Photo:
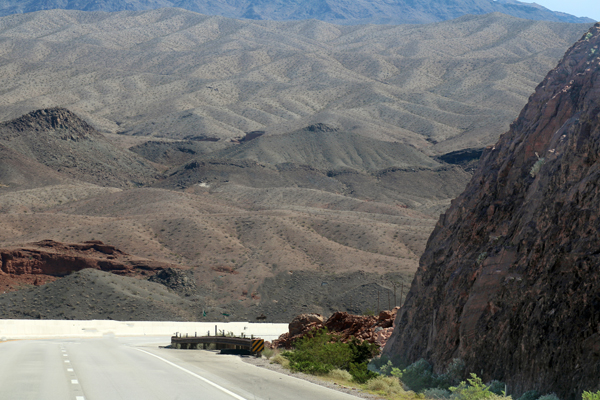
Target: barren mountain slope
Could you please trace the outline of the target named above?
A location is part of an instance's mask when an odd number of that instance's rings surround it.
[[[416,267],[418,256],[423,249],[434,219],[410,210],[356,201],[365,205],[362,210],[329,210],[327,202],[280,209],[281,205],[259,207],[252,202],[238,206],[209,193],[190,194],[156,189],[132,189],[31,212],[15,212],[3,215],[0,233],[0,247],[16,246],[49,238],[64,242],[99,240],[119,248],[130,254],[162,262],[171,262],[192,267],[204,306],[211,310],[222,310],[234,318],[252,317],[265,313],[269,318],[283,321],[304,310],[331,313],[344,300],[346,306],[365,311],[376,309],[377,292],[372,292],[370,284],[382,285],[381,292],[392,289],[392,282],[408,282]],[[283,279],[296,273],[313,277],[284,290],[271,288],[268,279]],[[344,286],[332,286],[324,292],[315,293],[311,285],[315,279],[328,281],[343,279]],[[350,293],[362,293],[359,288],[368,285],[363,298],[350,301]],[[295,294],[302,294],[304,302],[300,304],[291,300]],[[261,301],[262,296],[268,296],[269,303]]]
[[[29,12],[59,8],[89,11],[104,11],[145,10],[163,7],[178,7],[205,14],[238,18],[274,20],[287,20],[316,19],[344,24],[371,23],[431,23],[456,18],[466,14],[481,14],[499,12],[526,19],[571,22],[591,22],[591,20],[559,12],[553,12],[539,5],[511,0],[421,0],[417,2],[404,0],[387,1],[377,0],[360,0],[349,3],[332,0],[300,0],[288,1],[276,0],[256,2],[245,0],[212,2],[207,0],[88,0],[81,1],[65,0],[5,0],[0,9],[0,15]]]
[[[233,146],[217,152],[208,153],[198,158],[205,159],[228,159],[247,160],[274,165],[288,163],[306,165],[316,169],[324,170],[351,169],[363,171],[374,171],[391,167],[402,167],[433,168],[441,166],[440,164],[414,148],[397,142],[385,142],[365,137],[355,133],[341,132],[321,124],[310,126],[302,130],[282,135],[263,136],[237,146]]]
[[[600,23],[596,25],[571,47],[555,69],[549,72],[508,132],[493,146],[486,149],[475,174],[465,190],[440,219],[429,240],[405,305],[398,313],[394,334],[386,346],[386,352],[412,362],[423,357],[429,359],[440,372],[455,358],[463,358],[468,372],[476,372],[485,382],[495,378],[508,384],[508,393],[515,397],[526,391],[553,392],[563,399],[580,399],[583,391],[598,391],[600,386],[600,242],[598,217],[600,207]]]
[[[359,168],[397,163],[408,165],[369,172],[346,168],[328,171],[286,162],[278,164],[260,163],[246,159],[192,160],[157,178],[156,187],[128,187],[127,183],[156,170],[131,153],[120,149],[69,111],[58,109],[36,111],[2,125],[0,139],[13,148],[1,147],[0,175],[7,184],[0,185],[0,279],[1,290],[13,290],[58,279],[66,272],[52,273],[57,266],[65,267],[60,260],[70,260],[77,270],[86,266],[122,270],[113,254],[84,259],[70,250],[90,245],[56,245],[51,255],[44,244],[48,239],[63,243],[79,243],[97,240],[126,252],[129,266],[135,258],[146,266],[174,264],[187,267],[195,289],[179,296],[196,296],[191,304],[186,299],[170,310],[180,318],[217,318],[253,318],[264,313],[271,320],[284,321],[305,310],[329,314],[339,309],[357,312],[377,311],[377,297],[391,299],[393,284],[409,282],[436,216],[464,186],[469,175],[457,167],[443,166],[412,148],[392,143],[388,146],[402,150],[399,155],[391,153],[375,140],[320,128],[327,151],[317,147],[317,135],[303,153],[307,162],[336,167],[338,159]],[[107,302],[94,308],[92,301],[39,309],[40,296],[50,305],[62,302],[63,282],[30,290],[19,304],[14,304],[14,294],[0,299],[13,305],[0,311],[2,317],[89,318],[110,316],[111,307],[116,307],[114,317],[122,317],[124,308],[136,303],[129,317],[165,319],[167,314],[152,305],[142,306],[149,298],[126,301],[126,306],[101,296],[95,300]],[[256,142],[265,154],[291,154],[299,150],[297,134],[317,134],[313,126],[304,131],[271,138],[248,140],[254,135],[247,135],[242,143],[199,141],[148,143],[136,146],[137,151],[165,164],[155,164],[161,169],[185,159],[184,154],[204,158],[226,146],[242,154]],[[128,280],[116,279],[114,288],[102,291],[107,295],[120,288],[127,293]],[[88,290],[93,281],[83,279],[75,291]],[[131,138],[119,142],[122,147],[137,142]],[[93,185],[73,178],[87,179],[107,186]],[[21,154],[28,155],[54,168],[48,167]],[[352,142],[357,155],[349,156]],[[110,186],[122,182],[122,189]]]
[[[55,106],[67,107],[105,132],[185,138],[242,138],[247,131],[265,130],[269,134],[291,132],[319,122],[378,139],[401,141],[439,153],[492,143],[506,129],[537,84],[569,46],[589,25],[526,21],[499,14],[466,17],[433,25],[399,26],[338,26],[312,20],[296,22],[248,21],[206,16],[178,9],[164,9],[144,12],[92,13],[54,10],[0,18],[0,83],[4,89],[1,104],[0,119],[15,118],[34,109]]]
[[[0,124],[0,145],[20,154],[22,159],[28,158],[46,166],[65,176],[75,179],[105,186],[128,187],[150,183],[155,179],[156,173],[150,163],[130,152],[121,150],[114,146],[92,127],[69,111],[64,109],[55,108],[36,111],[11,121]],[[22,161],[20,165],[22,172],[32,174],[32,165]],[[25,183],[22,176],[20,184]],[[48,185],[47,181],[41,185]],[[48,170],[42,167],[41,171]],[[6,161],[0,161],[4,165]]]
[[[196,320],[198,311],[193,302],[194,298],[185,298],[159,284],[129,277],[115,275],[108,272],[91,269],[84,269],[59,280],[37,287],[30,286],[16,292],[7,293],[0,296],[0,305],[2,318],[28,319],[112,319],[124,321],[135,320],[181,320]]]
[[[51,185],[56,185],[69,182],[69,178],[15,151],[0,144],[0,187],[3,188],[3,192],[27,189]]]

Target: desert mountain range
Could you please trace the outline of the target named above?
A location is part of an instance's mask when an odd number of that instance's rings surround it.
[[[60,9],[113,12],[130,10],[137,11],[169,7],[176,7],[204,14],[255,20],[300,20],[313,19],[343,24],[419,24],[436,22],[453,19],[469,14],[476,15],[498,12],[525,19],[567,22],[594,22],[587,18],[580,18],[564,13],[554,12],[534,3],[527,3],[514,0],[422,0],[418,1],[402,0],[387,1],[377,0],[363,0],[348,2],[337,0],[300,0],[290,1],[274,0],[257,2],[249,0],[237,1],[229,0],[216,2],[207,0],[87,0],[80,1],[66,0],[6,0],[1,3],[0,16],[4,16],[17,13],[26,13],[43,10]]]
[[[104,13],[55,10],[0,18],[0,82],[3,88],[0,111],[0,120],[15,119],[34,110],[59,106],[68,108],[103,133],[176,139],[242,139],[248,132],[263,131],[270,135],[292,132],[319,123],[380,140],[400,142],[438,154],[493,144],[509,125],[547,71],[554,67],[564,52],[591,25],[523,20],[497,13],[480,16],[467,16],[451,21],[428,25],[374,26],[340,26],[314,20],[293,22],[243,21],[170,8],[143,12]]]
[[[408,286],[438,216],[466,186],[482,147],[493,142],[510,123],[544,74],[554,66],[566,48],[590,27],[586,24],[526,21],[497,13],[420,26],[339,26],[313,20],[297,22],[246,21],[204,16],[177,8],[142,12],[102,13],[54,10],[0,18],[0,50],[3,88],[0,133],[0,242],[2,291],[21,290],[0,295],[4,318],[106,318],[117,305],[137,304],[129,319],[250,319],[263,314],[271,321],[287,321],[305,310],[327,314],[338,310],[363,313],[394,305],[393,294],[402,302],[402,285]],[[42,268],[38,262],[49,239],[59,248],[76,248],[99,241],[144,264],[162,263],[167,277],[147,282],[147,275],[123,276],[101,268],[91,273],[74,268],[70,276]],[[152,285],[171,288],[170,311],[141,312],[144,301],[153,310]],[[87,304],[105,304],[102,308],[66,306],[63,291],[68,279],[78,283],[71,296],[91,295]],[[164,284],[174,280],[194,283],[190,288]],[[77,254],[75,258],[97,265],[87,254]]]
[[[193,290],[170,295],[182,297],[170,314],[160,311],[129,314],[128,318],[157,319],[250,318],[263,314],[271,320],[287,320],[299,312],[310,310],[327,314],[339,309],[362,313],[391,305],[393,287],[407,287],[437,215],[464,186],[471,175],[461,168],[427,156],[412,147],[392,144],[390,152],[385,142],[344,133],[322,124],[286,135],[257,137],[240,143],[200,141],[150,141],[128,148],[120,148],[66,108],[39,110],[0,125],[0,210],[3,214],[0,233],[0,282],[3,290],[24,289],[2,295],[4,318],[106,318],[115,304],[137,304],[152,300],[147,285],[163,285],[164,281],[147,282],[148,272],[178,267],[193,284]],[[93,254],[66,252],[60,249],[86,248],[99,241],[101,247],[112,246],[125,256],[137,260],[135,266],[154,265],[133,277],[122,276],[120,268],[102,268],[109,261],[98,261]],[[78,282],[77,293],[99,294],[90,300],[105,305],[90,309],[63,305],[64,278]],[[296,159],[290,156],[298,151],[298,135],[305,134],[323,146],[307,146]],[[73,278],[62,268],[56,271],[46,265],[49,258],[56,264],[72,265]],[[82,264],[101,267],[93,274],[80,270]],[[87,286],[106,285],[107,290],[97,291]],[[114,303],[109,299],[123,297],[127,298]],[[314,167],[302,163],[317,160]],[[251,160],[258,154],[264,161]],[[121,284],[135,289],[119,289]]]

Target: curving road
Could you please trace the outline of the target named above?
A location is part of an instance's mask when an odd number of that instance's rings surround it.
[[[116,338],[106,337],[102,339],[25,340],[0,343],[0,399],[5,400],[226,400],[310,400],[314,399],[351,400],[357,398],[295,378],[280,374],[244,363],[239,357],[219,355],[213,352],[160,349],[158,345],[169,344],[170,338]]]

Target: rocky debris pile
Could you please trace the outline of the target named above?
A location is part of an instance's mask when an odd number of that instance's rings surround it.
[[[173,268],[167,268],[158,272],[154,275],[147,279],[150,281],[161,284],[183,295],[189,296],[197,292],[197,285],[189,273],[189,271]]]
[[[303,334],[313,329],[318,328],[323,326],[324,320],[323,316],[319,314],[314,314],[302,314],[295,317],[289,325],[288,332],[288,337],[295,337]]]
[[[63,243],[50,240],[39,241],[21,247],[0,249],[0,286],[11,291],[11,283],[38,285],[55,280],[53,278],[66,276],[74,272],[89,268],[109,272],[120,275],[136,277],[151,275],[166,268],[173,267],[172,265],[139,258],[128,254],[114,247],[99,241],[87,241],[83,243]]]
[[[346,342],[350,340],[354,337],[360,341],[367,341],[371,343],[376,343],[381,347],[383,347],[391,335],[393,330],[393,325],[399,306],[390,311],[381,311],[378,317],[353,315],[346,312],[335,312],[326,322],[320,314],[302,314],[294,318],[289,325],[289,332],[282,335],[270,345],[273,348],[291,348],[294,341],[317,329],[327,328],[329,332],[334,333],[340,336],[342,341]]]
[[[485,382],[496,378],[508,384],[508,393],[517,396],[528,390],[537,390],[543,393],[555,392],[561,399],[579,399],[583,390],[600,390],[600,277],[598,273],[600,240],[599,230],[600,196],[600,23],[596,25],[577,42],[537,88],[518,118],[495,146],[486,149],[476,173],[464,192],[441,217],[429,240],[404,306],[398,314],[396,328],[384,351],[388,356],[399,356],[411,363],[425,357],[439,373],[456,357],[465,360],[467,371],[477,372]]]

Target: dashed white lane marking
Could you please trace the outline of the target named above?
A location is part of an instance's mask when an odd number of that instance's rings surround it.
[[[76,379],[74,379],[70,381],[72,382],[70,383],[75,384],[79,384],[78,380]]]
[[[66,363],[70,363],[70,361],[68,360],[63,361]]]
[[[63,354],[64,358],[65,357],[69,356],[67,354]]]
[[[67,370],[68,372],[72,372],[75,371],[71,368],[68,368]]]
[[[84,396],[76,396],[76,400],[85,400]]]
[[[199,379],[208,384],[225,393],[238,400],[248,400],[245,398],[240,396],[217,384],[184,368],[161,357],[141,349],[135,349],[141,352],[145,353],[158,359],[168,364],[185,372],[198,379]]]

